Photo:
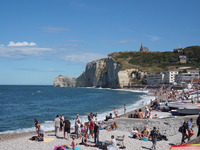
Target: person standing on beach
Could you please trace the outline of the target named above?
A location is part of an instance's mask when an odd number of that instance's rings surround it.
[[[67,117],[65,117],[65,121],[63,123],[65,124],[63,125],[64,131],[64,139],[65,137],[65,132],[67,132],[68,137],[68,141],[70,137],[70,128],[71,124],[69,120],[68,121]]]
[[[55,133],[56,138],[57,136],[58,131],[59,132],[60,125],[60,121],[59,116],[58,114],[54,121]]]
[[[152,139],[152,145],[151,149],[156,149],[157,138],[158,136],[158,130],[157,132],[156,128],[155,126],[151,132],[150,136]]]
[[[145,106],[145,119],[147,119],[149,114],[149,110],[147,106]]]
[[[99,127],[95,121],[94,130],[94,143],[99,143]]]
[[[143,119],[143,113],[141,109],[139,109],[138,116],[139,119]]]
[[[36,129],[36,133],[38,133],[38,126],[37,126],[39,123],[40,122],[36,119],[34,119],[34,121]]]
[[[197,137],[200,136],[200,113],[199,111],[199,115],[196,122],[198,129]]]
[[[185,139],[189,138],[188,137],[187,133],[186,132],[187,128],[186,124],[187,126],[187,122],[185,121],[182,126],[181,129],[182,127],[182,137],[181,144],[185,143]]]
[[[92,119],[90,119],[90,127],[89,125],[90,130],[90,134],[92,137],[93,139],[94,129],[94,123]]]
[[[124,103],[124,115],[126,112],[126,105]]]
[[[78,113],[75,121],[75,131],[77,134],[78,126],[78,121],[79,121],[81,125],[81,117],[80,119],[79,115]]]
[[[115,117],[119,116],[118,115],[118,111],[115,107],[114,110]]]
[[[187,122],[187,125],[188,129],[187,127],[188,133],[188,142],[193,134],[194,135],[192,128],[192,126],[193,118],[189,118],[191,119]]]

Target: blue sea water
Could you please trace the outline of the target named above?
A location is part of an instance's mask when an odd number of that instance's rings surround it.
[[[0,88],[0,134],[11,133],[17,133],[35,131],[34,124],[34,120],[35,118],[41,122],[44,126],[46,131],[53,130],[53,121],[57,114],[59,115],[64,114],[72,123],[77,114],[80,115],[83,121],[87,121],[87,116],[91,112],[98,113],[98,120],[104,119],[106,115],[113,111],[115,107],[119,110],[119,114],[123,114],[123,105],[126,104],[128,111],[142,106],[142,101],[146,102],[145,103],[150,101],[151,97],[147,96],[146,97],[146,93],[139,92],[135,92],[119,90],[104,89],[86,88],[55,88],[52,86],[21,86],[1,85]],[[87,115],[84,115],[85,112]]]

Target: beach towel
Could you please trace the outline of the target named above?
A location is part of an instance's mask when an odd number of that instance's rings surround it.
[[[77,146],[75,150],[80,150],[79,146],[78,148]],[[65,150],[74,150],[72,149],[68,149],[68,148]]]
[[[143,137],[142,140],[144,141],[148,141],[148,137]]]
[[[63,149],[64,150],[66,150],[66,148],[61,146],[57,146],[53,149],[56,150],[59,148],[59,147]]]
[[[44,141],[38,141],[41,142],[50,142],[54,140],[56,138],[44,138]],[[34,140],[33,140],[29,140],[29,142],[39,142]]]

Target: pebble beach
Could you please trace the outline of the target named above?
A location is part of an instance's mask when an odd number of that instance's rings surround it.
[[[165,112],[153,111],[152,113],[153,117],[156,113],[159,118],[153,119],[141,119],[129,118],[123,115],[119,118],[112,120],[107,121],[105,125],[110,125],[115,120],[118,124],[118,128],[114,131],[100,130],[99,137],[101,141],[111,140],[111,135],[114,135],[116,137],[125,135],[124,142],[127,150],[141,150],[150,149],[152,145],[152,141],[144,141],[137,139],[130,138],[130,133],[133,127],[139,128],[140,132],[146,125],[150,131],[155,126],[159,130],[161,134],[166,136],[168,140],[157,141],[157,150],[168,150],[171,146],[181,144],[182,134],[178,130],[184,121],[188,121],[190,118],[194,118],[193,127],[195,135],[192,136],[191,140],[196,138],[197,129],[196,122],[197,115],[191,116],[172,116],[169,112]],[[45,141],[41,142],[35,142],[28,140],[33,136],[37,136],[36,132],[32,132],[16,134],[0,134],[0,149],[13,150],[53,150],[55,146],[66,144],[71,144],[72,139],[67,140],[63,138],[63,132],[59,132],[58,137],[56,138],[53,131],[51,132],[45,132]],[[99,150],[95,147],[90,147],[83,145],[78,144],[77,147],[84,150]],[[81,143],[81,139],[77,139],[77,143]],[[89,141],[94,142],[94,140],[90,137]],[[163,98],[158,96],[157,98],[159,99]],[[73,132],[75,129],[70,130]],[[126,113],[129,114],[130,112]]]

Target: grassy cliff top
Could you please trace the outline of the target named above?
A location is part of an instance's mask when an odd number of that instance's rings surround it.
[[[109,56],[110,56],[116,60],[116,62],[120,63],[122,65],[122,69],[129,69],[134,68],[150,73],[157,73],[169,70],[170,69],[177,69],[183,67],[199,68],[200,66],[200,46],[190,46],[192,47],[187,47],[183,49],[183,53],[165,52],[139,52],[134,51],[128,52],[121,52],[109,54]],[[183,55],[187,56],[188,60],[187,63],[183,64],[179,62],[179,55]]]

